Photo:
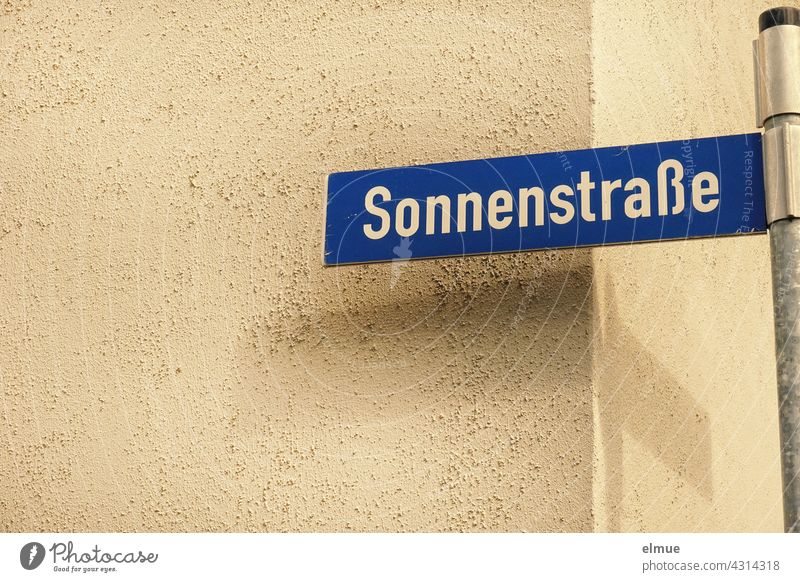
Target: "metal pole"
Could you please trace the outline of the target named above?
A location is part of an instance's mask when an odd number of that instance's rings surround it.
[[[754,43],[757,123],[764,127],[763,146],[767,217],[769,228],[773,286],[774,313],[783,495],[784,524],[786,532],[800,533],[800,8],[776,8],[763,12],[759,19],[759,37]]]

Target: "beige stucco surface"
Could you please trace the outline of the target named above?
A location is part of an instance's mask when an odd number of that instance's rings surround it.
[[[5,530],[588,530],[591,526],[591,272],[589,252],[512,256],[322,270],[323,177],[331,171],[589,146],[590,9],[581,2],[498,2],[472,7],[445,2],[292,3],[23,3],[9,3],[2,17],[0,259],[0,380],[2,391],[0,527]]]
[[[658,10],[615,2],[500,2],[463,5],[457,2],[133,3],[5,2],[0,22],[0,530],[216,531],[661,530],[778,530],[780,519],[767,245],[764,237],[322,269],[323,176],[334,171],[740,132],[753,130],[749,45],[762,4],[734,10],[711,3],[662,2]]]
[[[615,531],[778,531],[782,530],[781,495],[768,237],[758,237],[674,242],[593,250],[596,341],[593,346],[595,444],[597,467],[595,474],[595,529]],[[593,144],[598,146],[751,132],[755,130],[751,42],[757,33],[758,14],[774,4],[763,2],[736,3],[664,1],[654,11],[652,4],[611,1],[596,2],[593,11]]]

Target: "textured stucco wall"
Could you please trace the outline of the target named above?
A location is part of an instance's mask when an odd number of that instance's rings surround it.
[[[563,252],[323,270],[321,264],[323,177],[329,171],[583,147],[590,145],[590,6],[583,1],[403,2],[31,2],[5,1],[0,18],[0,450],[0,530],[586,530],[592,527],[591,254]]]
[[[677,242],[600,249],[593,252],[595,284],[594,405],[596,462],[595,487],[595,528],[599,530],[690,531],[782,531],[782,524],[768,238],[757,237]],[[757,33],[757,14],[775,3],[665,0],[657,3],[604,0],[595,2],[593,12],[593,143],[597,146],[750,132],[755,130],[751,44]]]

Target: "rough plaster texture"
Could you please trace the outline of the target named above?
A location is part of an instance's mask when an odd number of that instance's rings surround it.
[[[0,530],[580,530],[592,528],[591,254],[563,252],[323,270],[321,264],[323,177],[329,171],[583,147],[590,145],[590,6],[582,1],[486,3],[368,2],[5,2],[0,20],[0,298],[0,435]]]
[[[652,245],[590,252],[542,253],[323,270],[321,264],[323,177],[331,171],[753,130],[749,45],[762,2],[743,8],[709,2],[622,3],[616,0],[521,2],[503,0],[480,4],[408,2],[253,3],[5,2],[0,20],[0,436],[0,530],[381,530],[779,530],[777,442],[766,240],[761,238]]]
[[[594,404],[596,467],[594,482],[595,529],[617,531],[782,531],[782,515],[768,238],[758,237],[678,242],[601,249],[593,252],[595,301]],[[764,1],[741,3],[662,1],[654,11],[651,4],[604,0],[593,5],[593,121],[595,146],[755,131],[750,41],[757,35],[757,14],[775,4]]]

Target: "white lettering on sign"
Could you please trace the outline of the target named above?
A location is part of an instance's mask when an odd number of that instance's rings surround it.
[[[588,222],[612,220],[612,198],[624,196],[624,214],[629,219],[651,217],[654,205],[658,216],[677,215],[685,210],[684,168],[680,160],[666,159],[658,166],[655,205],[651,203],[651,184],[643,178],[633,177],[623,184],[622,180],[601,180],[599,190],[599,206],[592,207],[593,195],[597,188],[588,171],[581,172],[576,194],[571,186],[564,184],[553,187],[547,195],[541,187],[522,187],[514,194],[508,190],[500,189],[490,193],[485,205],[483,194],[476,192],[460,193],[453,199],[443,194],[427,196],[423,205],[415,198],[402,198],[391,213],[380,205],[392,201],[392,194],[385,186],[374,186],[367,191],[364,202],[365,211],[378,220],[363,226],[364,234],[371,240],[381,239],[393,229],[401,237],[411,237],[421,230],[427,235],[450,234],[452,222],[459,233],[480,231],[485,227],[498,230],[507,229],[516,221],[519,228],[540,227],[548,220],[557,225],[563,225],[577,219]],[[691,204],[696,211],[706,213],[714,211],[719,206],[719,179],[713,172],[704,171],[693,175],[691,182]],[[580,202],[580,212],[576,215],[576,196]],[[549,212],[544,209],[547,200]],[[514,214],[515,205],[519,212]]]

